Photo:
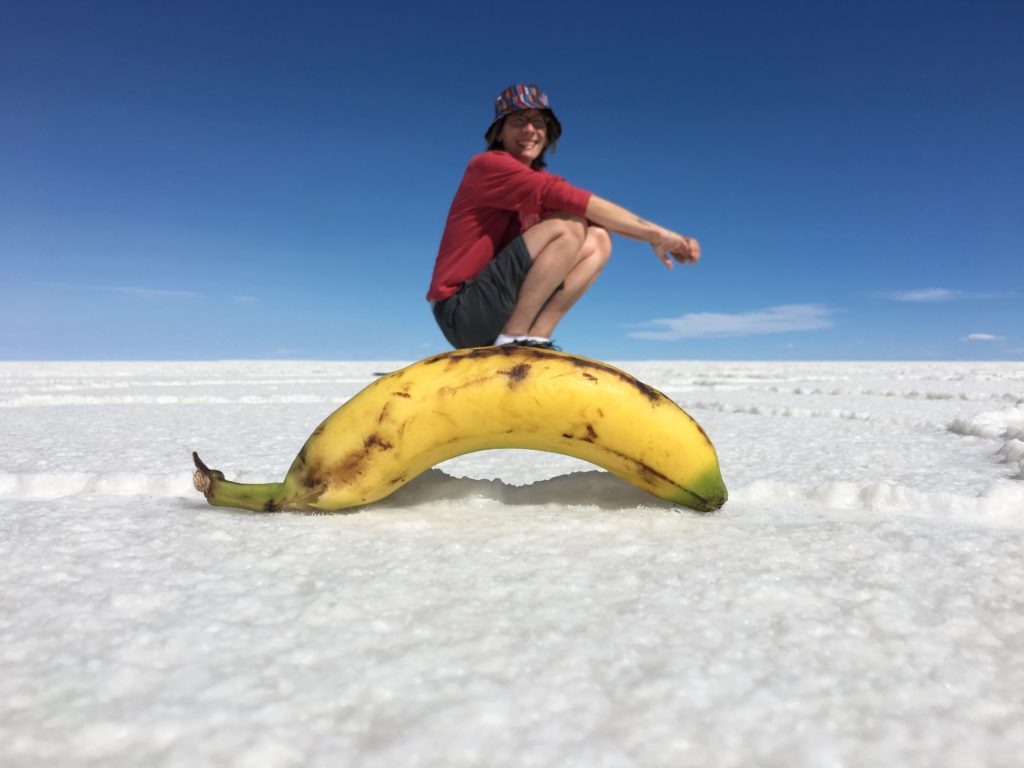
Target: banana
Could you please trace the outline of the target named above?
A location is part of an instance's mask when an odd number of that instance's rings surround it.
[[[626,373],[607,364],[564,353],[507,345],[457,350],[436,355],[378,379],[332,413],[310,436],[281,483],[245,484],[228,481],[222,472],[210,469],[193,452],[195,487],[214,505],[269,512],[284,510],[335,511],[378,501],[430,467],[450,458],[482,449],[523,448],[567,454],[596,464],[655,496],[700,511],[714,511],[728,499],[714,447],[700,426],[669,398]]]

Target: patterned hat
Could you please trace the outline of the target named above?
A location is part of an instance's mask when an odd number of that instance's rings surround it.
[[[513,112],[531,109],[543,110],[547,112],[550,119],[549,141],[556,141],[561,134],[561,125],[550,106],[548,98],[536,84],[517,84],[507,88],[499,94],[495,102],[495,117],[484,136],[489,136],[496,123]]]

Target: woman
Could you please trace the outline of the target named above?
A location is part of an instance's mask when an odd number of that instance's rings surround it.
[[[537,84],[519,84],[509,87],[496,98],[494,120],[485,134],[489,149],[471,159],[450,209],[427,297],[432,302],[435,319],[448,341],[456,348],[506,344],[555,348],[550,339],[557,325],[599,275],[611,253],[610,232],[651,243],[657,257],[671,269],[674,261],[694,264],[701,256],[698,241],[672,232],[547,172],[544,157],[561,136],[561,125]]]

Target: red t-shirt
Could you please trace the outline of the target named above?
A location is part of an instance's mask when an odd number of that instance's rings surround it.
[[[592,193],[571,185],[563,179],[545,171],[533,169],[501,150],[484,152],[471,159],[451,206],[442,238],[427,299],[441,301],[456,293],[463,282],[475,278],[494,256],[525,230],[557,210],[583,216]]]

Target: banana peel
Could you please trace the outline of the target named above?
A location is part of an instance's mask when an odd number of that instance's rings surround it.
[[[293,511],[336,511],[366,505],[385,497],[427,469],[450,458],[484,449],[517,448],[556,452],[589,461],[657,497],[707,513],[722,507],[728,497],[713,444],[698,423],[668,397],[623,371],[605,363],[562,352],[508,345],[457,350],[436,355],[379,378],[327,417],[305,442],[281,483],[250,484],[228,481],[222,472],[210,468],[194,453],[194,485],[211,504],[262,512]]]

